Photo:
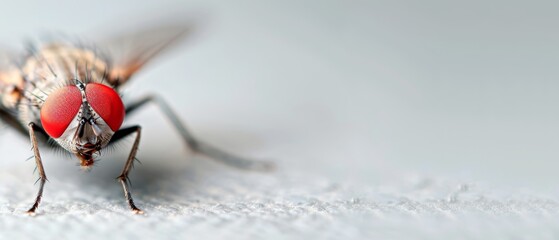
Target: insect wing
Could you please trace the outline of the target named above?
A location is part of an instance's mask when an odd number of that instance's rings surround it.
[[[193,29],[193,24],[177,22],[175,23],[159,25],[135,31],[129,31],[129,33],[105,40],[100,41],[99,45],[105,52],[112,61],[112,68],[107,79],[111,85],[117,87],[125,83],[137,72],[149,62],[170,48],[178,44],[184,38],[192,33]]]

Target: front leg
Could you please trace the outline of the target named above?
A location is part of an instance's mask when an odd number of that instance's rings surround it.
[[[39,173],[39,180],[40,186],[34,203],[30,209],[26,212],[30,215],[34,215],[36,210],[37,209],[42,198],[43,191],[44,185],[47,179],[47,178],[42,162],[35,133],[36,131],[43,132],[45,131],[32,122],[28,124],[28,129],[36,163],[37,169]]]
[[[213,159],[230,166],[242,169],[261,171],[269,171],[274,169],[274,164],[270,162],[260,161],[255,161],[243,158],[227,152],[206,143],[194,137],[194,135],[187,129],[183,123],[166,102],[161,98],[152,95],[148,95],[130,104],[126,108],[126,114],[131,113],[150,102],[156,103],[163,113],[171,122],[174,127],[178,132],[187,146],[195,152],[203,154]]]
[[[133,133],[136,133],[136,138],[131,149],[129,156],[119,177],[117,177],[121,184],[123,188],[124,194],[128,204],[134,213],[139,214],[143,214],[143,211],[136,207],[133,200],[129,186],[129,180],[128,176],[129,172],[132,167],[134,162],[141,136],[141,126],[133,126],[131,127],[125,128],[117,131],[113,136],[111,142],[117,141]]]

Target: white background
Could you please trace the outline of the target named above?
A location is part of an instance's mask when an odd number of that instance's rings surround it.
[[[50,32],[62,32],[97,39],[128,29],[182,15],[190,15],[202,20],[197,32],[183,44],[157,60],[138,75],[123,92],[128,100],[152,91],[166,98],[198,136],[225,149],[247,156],[275,161],[279,168],[275,173],[265,174],[238,172],[189,155],[168,123],[153,106],[127,120],[127,124],[141,124],[145,131],[139,158],[145,164],[137,166],[132,178],[139,205],[146,205],[147,218],[134,218],[127,212],[117,183],[112,180],[118,175],[131,142],[120,146],[90,173],[81,173],[74,160],[61,154],[45,153],[44,159],[49,177],[40,216],[34,220],[19,217],[31,201],[35,191],[32,161],[23,161],[31,155],[28,140],[7,129],[0,135],[1,168],[0,201],[3,226],[23,220],[8,232],[17,235],[23,232],[56,233],[78,220],[66,234],[73,238],[96,221],[115,223],[110,227],[91,228],[91,236],[121,229],[122,237],[141,228],[149,234],[168,234],[174,236],[227,237],[247,230],[240,237],[362,238],[375,236],[384,238],[449,236],[453,237],[552,238],[559,233],[551,224],[558,215],[557,190],[558,127],[557,122],[559,43],[557,4],[550,2],[473,1],[461,2],[437,1],[161,1],[154,2],[122,1],[57,2],[35,1],[5,4],[0,11],[0,38],[6,46],[20,46],[26,39],[39,37]],[[277,213],[278,209],[297,209],[298,204],[304,204],[302,212],[291,211],[285,216]],[[219,209],[220,204],[231,207],[231,211]]]

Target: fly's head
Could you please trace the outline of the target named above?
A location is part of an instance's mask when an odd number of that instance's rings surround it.
[[[93,165],[95,154],[108,144],[115,132],[121,127],[125,114],[125,109],[119,94],[112,88],[106,85],[99,83],[84,83],[75,79],[75,84],[68,85],[57,89],[51,93],[45,101],[41,108],[41,122],[43,127],[47,134],[61,146],[70,152],[75,154],[81,161],[81,166],[87,168]]]

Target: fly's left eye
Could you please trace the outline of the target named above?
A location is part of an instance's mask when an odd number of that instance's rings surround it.
[[[78,88],[74,86],[67,86],[56,90],[50,94],[41,108],[40,116],[42,125],[47,134],[53,138],[58,138],[65,132],[67,128],[78,113],[79,110],[82,103],[81,94]]]
[[[108,86],[102,84],[96,83],[90,83],[86,85],[86,97],[90,105],[97,113],[107,124],[115,133],[120,127],[124,119],[125,113],[125,108],[121,99],[117,92],[112,88]]]

